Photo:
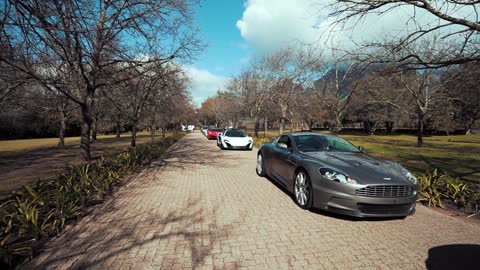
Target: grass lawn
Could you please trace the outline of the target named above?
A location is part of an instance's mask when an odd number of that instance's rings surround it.
[[[53,176],[67,166],[81,163],[85,161],[81,158],[80,143],[80,137],[69,137],[65,139],[65,147],[57,148],[58,138],[33,139],[0,141],[0,198],[23,185],[28,184],[40,179],[45,179]],[[97,136],[97,141],[91,144],[91,150],[92,158],[95,159],[107,154],[126,151],[130,147],[131,133],[122,134],[121,138],[116,138],[115,135],[101,135]],[[150,141],[150,134],[146,132],[137,133],[137,144],[145,143]],[[156,139],[161,139],[161,134],[157,133]]]
[[[0,140],[0,152],[8,152],[27,151],[36,149],[45,148],[57,147],[58,142],[58,138],[43,138],[39,139],[32,139],[10,140]],[[125,133],[121,135],[121,140],[117,139],[115,134],[109,135],[97,135],[97,142],[103,143],[108,142],[108,148],[116,148],[124,146],[129,146],[131,133]],[[146,142],[150,140],[150,134],[146,132],[137,133],[137,143],[142,143]],[[78,145],[80,142],[80,137],[65,137],[65,146]],[[157,137],[161,136],[158,132]]]
[[[357,146],[362,145],[369,155],[397,161],[415,173],[418,174],[437,168],[445,173],[455,177],[459,177],[467,181],[480,184],[480,134],[473,135],[437,136],[424,137],[424,146],[420,148],[416,147],[416,136],[406,135],[375,135],[371,136],[361,135],[339,135]],[[268,131],[267,137],[274,137],[278,136],[278,131]],[[263,137],[263,131],[258,134]],[[250,130],[249,134],[254,134]]]
[[[342,135],[342,137],[350,141],[354,144],[363,146],[366,152],[372,155],[397,161],[415,173],[423,173],[427,170],[432,170],[437,168],[447,174],[480,184],[480,135],[437,136],[425,137],[423,147],[420,148],[416,147],[416,136],[403,135],[377,136]]]

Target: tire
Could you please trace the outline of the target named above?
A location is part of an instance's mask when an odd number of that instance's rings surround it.
[[[265,177],[266,176],[265,171],[264,159],[262,154],[260,151],[257,156],[256,171],[257,175],[261,177]]]
[[[311,182],[307,173],[302,169],[297,171],[295,176],[293,193],[294,199],[298,206],[299,206],[303,209],[308,210],[312,208],[313,200],[313,192]]]

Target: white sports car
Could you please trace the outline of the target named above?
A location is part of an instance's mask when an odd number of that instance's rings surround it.
[[[225,149],[245,149],[252,150],[253,146],[253,138],[247,135],[242,131],[240,130],[231,129],[227,129],[224,133],[219,135],[217,140],[217,144],[220,148]]]

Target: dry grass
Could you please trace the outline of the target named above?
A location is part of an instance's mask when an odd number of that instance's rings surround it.
[[[70,137],[65,139],[66,143],[65,147],[57,147],[58,138],[35,139],[0,141],[0,182],[0,197],[3,196],[25,184],[29,184],[35,181],[49,178],[61,171],[67,166],[82,163],[81,153],[79,145],[80,141],[80,137]],[[91,144],[91,152],[94,159],[98,158],[103,155],[127,151],[130,147],[130,134],[122,134],[122,138],[115,138],[115,135],[102,135],[97,137],[97,141]],[[148,132],[138,133],[137,144],[145,143],[150,141],[150,136]],[[158,133],[156,139],[162,137]]]
[[[42,138],[40,139],[33,139],[11,140],[6,140],[0,141],[0,152],[9,152],[26,151],[44,148],[48,148],[57,147],[58,142],[58,138]],[[114,134],[112,135],[101,135],[97,136],[97,141],[101,143],[107,141],[112,144],[110,146],[113,148],[123,146],[129,146],[131,133],[125,133],[121,135],[121,140],[117,139]],[[150,134],[146,132],[142,132],[137,134],[137,143],[144,143],[150,141]],[[80,142],[80,137],[65,137],[65,145],[67,146],[78,145]],[[157,137],[161,136],[157,132]]]

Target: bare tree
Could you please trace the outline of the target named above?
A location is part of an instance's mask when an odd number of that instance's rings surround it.
[[[115,75],[121,69],[131,69],[150,63],[164,63],[176,58],[189,58],[200,49],[199,42],[195,36],[195,31],[192,27],[192,6],[197,1],[191,0],[170,1],[172,0],[154,1],[135,0],[127,1],[109,1],[79,0],[57,1],[53,0],[37,1],[7,0],[1,7],[0,29],[5,33],[2,37],[8,45],[18,49],[20,53],[29,56],[31,62],[17,63],[0,54],[0,62],[5,63],[48,89],[54,89],[62,93],[80,107],[82,119],[81,140],[82,155],[86,160],[90,160],[90,134],[92,122],[93,107],[98,90],[110,85],[115,85],[128,78],[119,78]]]
[[[449,102],[453,104],[453,118],[464,128],[465,134],[470,135],[473,124],[480,119],[480,86],[478,82],[480,75],[480,65],[477,63],[469,63],[451,69],[443,78]]]
[[[396,78],[397,74],[382,71],[385,69],[371,69],[366,76],[359,79],[357,90],[352,98],[352,103],[347,114],[349,119],[362,122],[364,128],[369,135],[373,135],[377,128],[384,126],[387,134],[392,134],[393,128],[395,123],[400,121],[403,112],[396,107],[403,107],[404,96],[399,93],[398,89],[402,89],[402,84]]]
[[[304,91],[298,96],[298,104],[295,110],[296,113],[306,125],[306,129],[312,129],[314,126],[327,118],[327,113],[326,109],[321,100],[316,90],[312,88],[309,88]]]
[[[48,91],[43,89],[41,91],[45,93],[45,97],[46,101],[45,102],[46,106],[44,108],[48,111],[54,113],[54,118],[58,119],[59,124],[58,139],[59,137],[58,146],[62,148],[65,144],[65,135],[68,121],[76,112],[73,102],[64,95],[57,91],[52,90]]]
[[[122,114],[124,118],[128,119],[132,127],[132,131],[131,146],[135,148],[138,125],[145,114],[145,112],[150,99],[166,99],[170,94],[166,92],[174,89],[172,86],[172,80],[176,79],[176,73],[181,71],[172,65],[165,64],[153,65],[151,64],[144,67],[130,70],[121,75],[129,79],[122,82],[122,85],[118,85],[113,91],[104,91],[104,95],[110,100],[118,112]],[[148,68],[148,72],[143,71]]]
[[[221,102],[220,97],[216,96],[214,97],[210,97],[202,103],[201,109],[201,113],[203,114],[204,119],[211,123],[214,123],[215,127],[218,127],[221,123],[221,113],[222,115],[221,106]]]
[[[155,134],[158,126],[162,127],[162,136],[165,137],[166,128],[171,125],[177,124],[183,121],[189,122],[194,114],[193,107],[187,88],[190,81],[185,75],[179,66],[173,65],[168,65],[161,76],[162,76],[161,83],[154,88],[155,92],[147,101],[145,110],[148,117],[147,121],[150,131],[151,141],[155,141]]]
[[[255,127],[254,132],[256,137],[258,137],[258,133],[260,126],[259,120],[264,114],[267,106],[268,98],[268,84],[262,76],[262,66],[255,63],[253,64],[228,82],[227,86],[227,90],[231,95],[231,104],[234,105],[241,106],[234,109],[239,112],[234,116],[238,119],[239,116],[246,116],[253,119]]]
[[[309,71],[318,64],[319,58],[314,56],[313,52],[300,50],[295,50],[288,48],[276,52],[270,55],[265,56],[261,63],[264,67],[263,69],[264,77],[261,79],[268,84],[262,87],[268,88],[271,104],[276,107],[274,110],[278,111],[280,123],[279,133],[283,133],[286,120],[292,121],[293,117],[298,95],[311,83],[309,75]]]
[[[339,60],[335,60],[331,65],[331,69],[315,83],[317,89],[323,104],[334,120],[335,124],[332,131],[336,134],[340,131],[344,115],[352,100],[352,97],[356,90],[358,85],[357,77],[360,73],[356,62],[351,62]]]
[[[380,16],[397,12],[404,7],[411,7],[410,12],[409,23],[405,27],[404,35],[389,37],[388,43],[392,51],[397,52],[396,57],[385,61],[407,62],[429,68],[435,68],[471,62],[480,60],[480,54],[478,36],[480,32],[479,14],[477,10],[480,6],[480,2],[473,0],[337,0],[328,7],[333,9],[331,15],[336,20],[333,27],[339,26],[353,28],[367,16],[372,14]],[[397,53],[408,47],[433,35],[439,37],[438,41],[447,44],[443,54],[437,54],[437,58],[425,57],[417,51],[403,54]],[[372,42],[364,45],[370,48],[383,48],[385,43]],[[427,22],[422,22],[425,18],[424,13],[433,19]]]

